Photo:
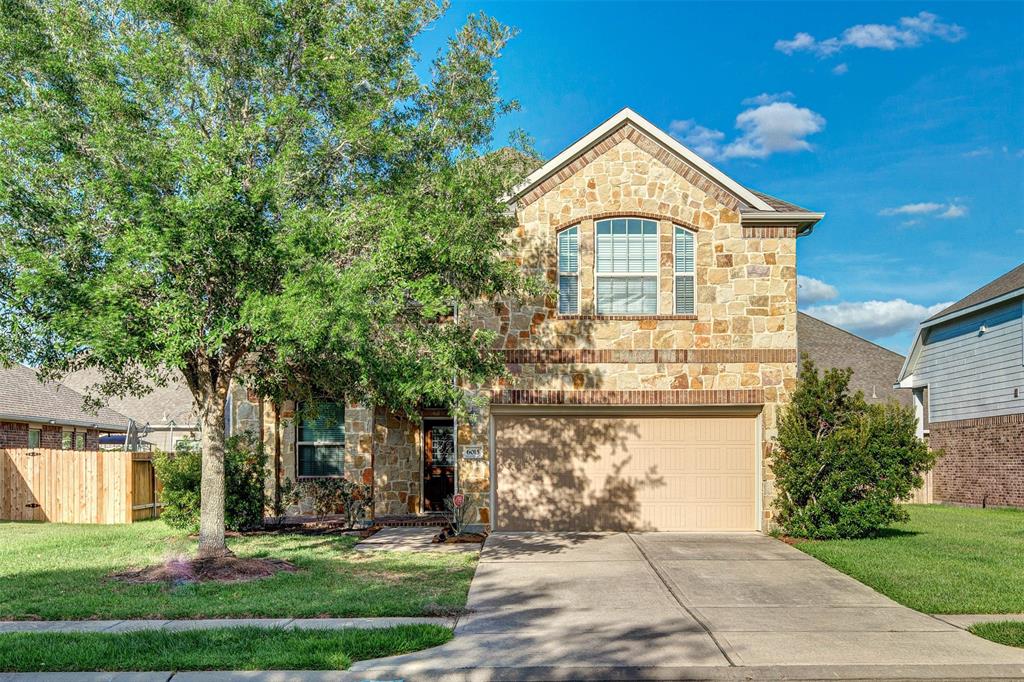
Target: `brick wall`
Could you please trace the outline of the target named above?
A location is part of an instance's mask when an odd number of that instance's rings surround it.
[[[1024,507],[1024,414],[931,423],[928,442],[931,448],[945,452],[936,465],[933,476],[935,501],[972,505]]]
[[[30,424],[22,422],[0,422],[0,447],[17,447],[21,448],[28,447],[28,434],[30,429],[41,429],[40,448],[60,449],[62,444],[62,427],[57,425],[37,424]],[[86,429],[86,450],[92,450],[98,449],[98,431]],[[79,432],[83,431],[80,427]]]

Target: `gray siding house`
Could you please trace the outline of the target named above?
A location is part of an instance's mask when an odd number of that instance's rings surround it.
[[[898,380],[899,387],[912,389],[919,418],[921,434],[933,449],[945,452],[934,471],[934,494],[936,501],[985,506],[1024,506],[1024,265],[1021,265],[952,305],[922,323]]]

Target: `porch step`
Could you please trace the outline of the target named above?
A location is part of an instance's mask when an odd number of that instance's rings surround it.
[[[445,527],[449,525],[447,519],[441,515],[393,515],[391,516],[379,516],[374,518],[373,525],[384,527]]]

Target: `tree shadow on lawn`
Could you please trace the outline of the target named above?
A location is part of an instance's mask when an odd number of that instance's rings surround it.
[[[383,553],[369,557],[353,551],[339,552],[337,557],[311,556],[281,551],[269,553],[294,563],[298,571],[245,582],[207,583],[179,582],[132,584],[112,579],[110,574],[130,568],[128,564],[113,567],[108,561],[94,569],[62,568],[19,570],[0,575],[0,619],[45,620],[168,618],[418,616],[456,613],[462,610],[476,563],[462,554]],[[246,556],[263,552],[242,552]]]

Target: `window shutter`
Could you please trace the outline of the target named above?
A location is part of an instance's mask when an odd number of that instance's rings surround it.
[[[675,272],[675,313],[679,315],[695,315],[695,234],[683,228],[676,227],[674,236]]]
[[[558,310],[560,314],[575,314],[579,312],[579,228],[574,226],[559,233],[558,238]]]

